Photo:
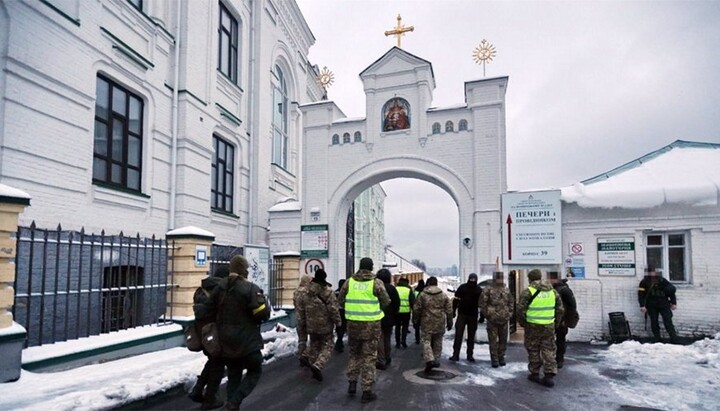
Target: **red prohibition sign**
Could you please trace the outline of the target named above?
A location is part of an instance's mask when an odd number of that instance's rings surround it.
[[[580,244],[573,244],[571,249],[574,254],[578,254],[582,253],[583,249],[583,246]]]

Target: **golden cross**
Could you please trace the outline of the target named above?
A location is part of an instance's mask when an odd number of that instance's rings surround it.
[[[397,20],[397,26],[392,30],[384,32],[385,36],[391,36],[393,35],[397,37],[397,47],[400,48],[401,46],[401,37],[404,36],[404,33],[414,31],[414,26],[403,27],[402,22],[402,18],[398,13]]]

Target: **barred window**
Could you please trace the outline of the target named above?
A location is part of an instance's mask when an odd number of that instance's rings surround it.
[[[216,135],[213,136],[214,151],[212,167],[211,198],[211,208],[231,213],[233,212],[234,172],[234,147],[229,143]]]
[[[143,121],[143,112],[144,104],[142,98],[104,76],[98,74],[96,81],[96,98],[94,132],[93,181],[107,183],[140,192],[141,186]]]

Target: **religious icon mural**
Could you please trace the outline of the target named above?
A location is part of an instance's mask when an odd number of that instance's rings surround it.
[[[402,130],[410,128],[410,105],[405,99],[396,97],[386,102],[382,109],[383,121],[382,131],[389,131]]]

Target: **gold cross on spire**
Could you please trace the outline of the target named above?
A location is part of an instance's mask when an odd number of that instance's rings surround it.
[[[410,32],[414,31],[414,26],[403,27],[402,23],[402,19],[399,13],[397,19],[397,23],[396,27],[392,30],[386,31],[384,32],[385,36],[396,36],[397,40],[397,47],[401,49],[401,38],[406,32]]]

